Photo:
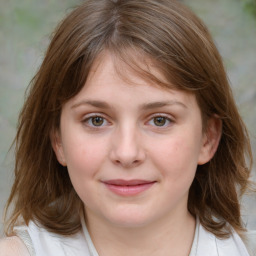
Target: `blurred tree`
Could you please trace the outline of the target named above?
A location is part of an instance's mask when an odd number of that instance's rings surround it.
[[[245,9],[249,11],[251,13],[256,17],[256,0],[243,0]]]

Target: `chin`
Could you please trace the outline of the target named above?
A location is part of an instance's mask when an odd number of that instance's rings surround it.
[[[126,211],[128,212],[123,212],[119,214],[118,215],[116,211],[114,215],[107,217],[108,221],[113,225],[122,228],[136,228],[143,227],[148,225],[153,221],[153,217],[140,213],[142,212]]]

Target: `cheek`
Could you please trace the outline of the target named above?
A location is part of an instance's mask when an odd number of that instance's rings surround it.
[[[100,143],[96,143],[88,139],[81,139],[81,136],[77,141],[74,136],[69,142],[68,147],[66,143],[65,152],[68,172],[72,183],[74,188],[81,199],[84,203],[90,201],[92,197],[97,197],[98,190],[96,190],[92,181],[93,181],[99,172],[103,163],[102,163],[105,158],[105,153],[104,146]]]
[[[91,175],[98,170],[98,169],[106,155],[106,145],[103,144],[104,140],[95,140],[87,136],[82,136],[76,135],[78,136],[73,136],[65,141],[63,147],[68,169],[70,173],[78,173],[81,175]]]
[[[158,144],[151,153],[153,161],[158,167],[163,172],[162,175],[170,177],[175,180],[181,179],[182,178],[187,179],[191,179],[191,177],[194,177],[197,166],[199,152],[198,141],[196,144],[194,140],[178,136],[174,137],[170,139]]]

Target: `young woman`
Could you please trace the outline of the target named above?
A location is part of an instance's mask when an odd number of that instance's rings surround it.
[[[193,13],[179,2],[170,0],[87,0],[64,19],[56,31],[40,69],[32,81],[30,91],[20,115],[16,141],[16,155],[15,180],[7,206],[11,209],[9,220],[6,224],[6,238],[0,242],[0,251],[7,255],[92,255],[109,256],[122,255],[193,256],[218,255],[249,256],[248,236],[241,220],[239,198],[248,189],[252,155],[246,128],[238,113],[220,56],[206,27]]]

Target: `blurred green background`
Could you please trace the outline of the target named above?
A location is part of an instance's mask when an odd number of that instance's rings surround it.
[[[10,191],[13,175],[12,171],[14,162],[12,150],[8,151],[15,135],[17,117],[24,100],[24,94],[25,90],[41,62],[53,30],[60,20],[74,7],[79,4],[82,0],[0,0],[0,124],[0,217]],[[204,21],[208,26],[224,59],[225,64],[239,109],[250,131],[254,155],[256,151],[256,0],[184,0]],[[243,203],[243,209],[244,219],[249,229],[256,229],[256,196],[244,196]],[[0,222],[0,232],[3,226]]]

